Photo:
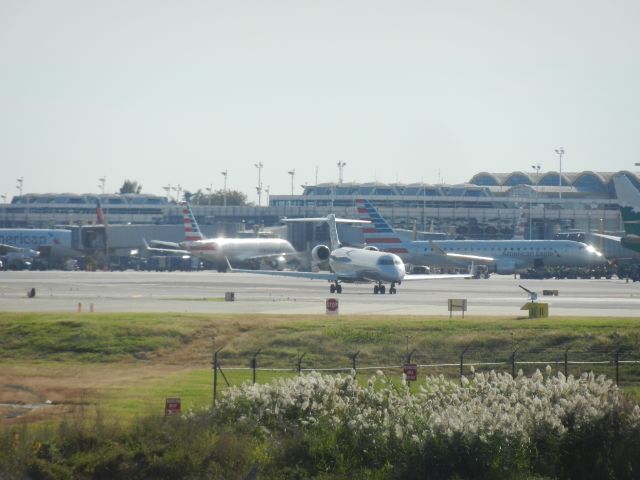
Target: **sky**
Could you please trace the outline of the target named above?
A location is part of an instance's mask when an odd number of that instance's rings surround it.
[[[272,194],[290,194],[293,174],[294,193],[301,194],[301,185],[337,181],[342,161],[344,182],[465,183],[477,172],[534,171],[532,165],[540,164],[542,173],[560,168],[555,149],[563,146],[562,170],[567,171],[598,171],[639,170],[640,155],[640,3],[636,0],[451,0],[382,0],[240,0],[236,1],[196,0],[0,0],[0,195],[17,195],[17,178],[22,178],[23,193],[97,193],[104,176],[105,192],[116,192],[127,178],[142,184],[142,192],[162,195],[167,185],[192,191],[223,188],[225,170],[228,189],[244,191],[256,205],[258,180]]]

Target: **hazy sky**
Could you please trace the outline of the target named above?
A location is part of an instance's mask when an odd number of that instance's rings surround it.
[[[99,177],[106,176],[106,192],[116,192],[126,178],[140,182],[147,193],[163,194],[162,186],[169,184],[192,190],[223,187],[222,170],[228,169],[228,188],[242,190],[257,203],[258,162],[263,162],[262,181],[275,194],[288,194],[292,185],[288,171],[295,168],[295,193],[306,183],[322,182],[338,180],[338,161],[345,162],[344,181],[466,182],[478,171],[532,171],[531,164],[540,163],[543,171],[559,169],[555,148],[564,146],[563,171],[636,169],[640,158],[640,3],[636,0],[517,0],[315,1],[94,0],[0,0],[0,194],[16,195],[16,179],[24,176],[24,192],[98,192]]]

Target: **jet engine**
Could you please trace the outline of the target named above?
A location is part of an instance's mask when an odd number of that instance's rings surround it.
[[[322,263],[328,260],[330,255],[330,248],[325,245],[318,245],[313,248],[311,252],[312,260],[317,263]]]
[[[268,269],[277,270],[283,270],[285,267],[287,263],[286,259],[282,256],[277,256],[279,257],[273,257],[266,260],[264,262],[268,268]]]
[[[638,251],[640,248],[640,236],[634,234],[630,234],[626,236],[621,238],[621,245],[624,247],[629,249]]]

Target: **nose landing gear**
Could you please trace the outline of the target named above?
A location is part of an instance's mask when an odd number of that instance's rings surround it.
[[[336,280],[336,282],[331,284],[330,287],[330,293],[336,293],[341,294],[342,292],[342,287]]]

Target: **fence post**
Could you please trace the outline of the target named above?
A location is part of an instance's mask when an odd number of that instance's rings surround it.
[[[516,374],[516,370],[515,372],[516,366],[516,354],[518,350],[518,348],[517,348],[512,352],[511,356],[512,372],[512,376],[515,380]]]
[[[619,365],[620,349],[617,349],[615,353],[615,372],[616,382],[616,386],[619,386]]]
[[[566,348],[564,354],[564,372],[565,378],[568,378],[568,352],[569,348]]]
[[[297,363],[297,371],[298,375],[301,375],[301,365],[303,357],[306,355],[306,352],[301,355],[298,356]]]
[[[461,352],[460,357],[460,380],[462,381],[463,374],[464,360],[464,355],[468,350],[470,347],[468,346]]]
[[[220,347],[219,349],[214,352],[213,365],[213,405],[214,407],[217,397],[217,377],[219,365],[218,364],[218,353],[225,347]]]
[[[350,355],[349,355],[352,360],[352,368],[355,376],[357,373],[357,358],[360,352],[361,351],[358,351],[354,353]]]
[[[259,350],[255,352],[252,358],[251,363],[252,370],[253,376],[253,384],[257,383],[256,382],[256,376],[257,360],[256,358],[259,353],[260,353],[261,349],[259,349]]]
[[[410,352],[407,353],[406,362],[406,364],[411,364],[411,358],[413,354],[414,354],[416,350],[415,349]],[[410,386],[410,380],[406,380],[407,386]]]

